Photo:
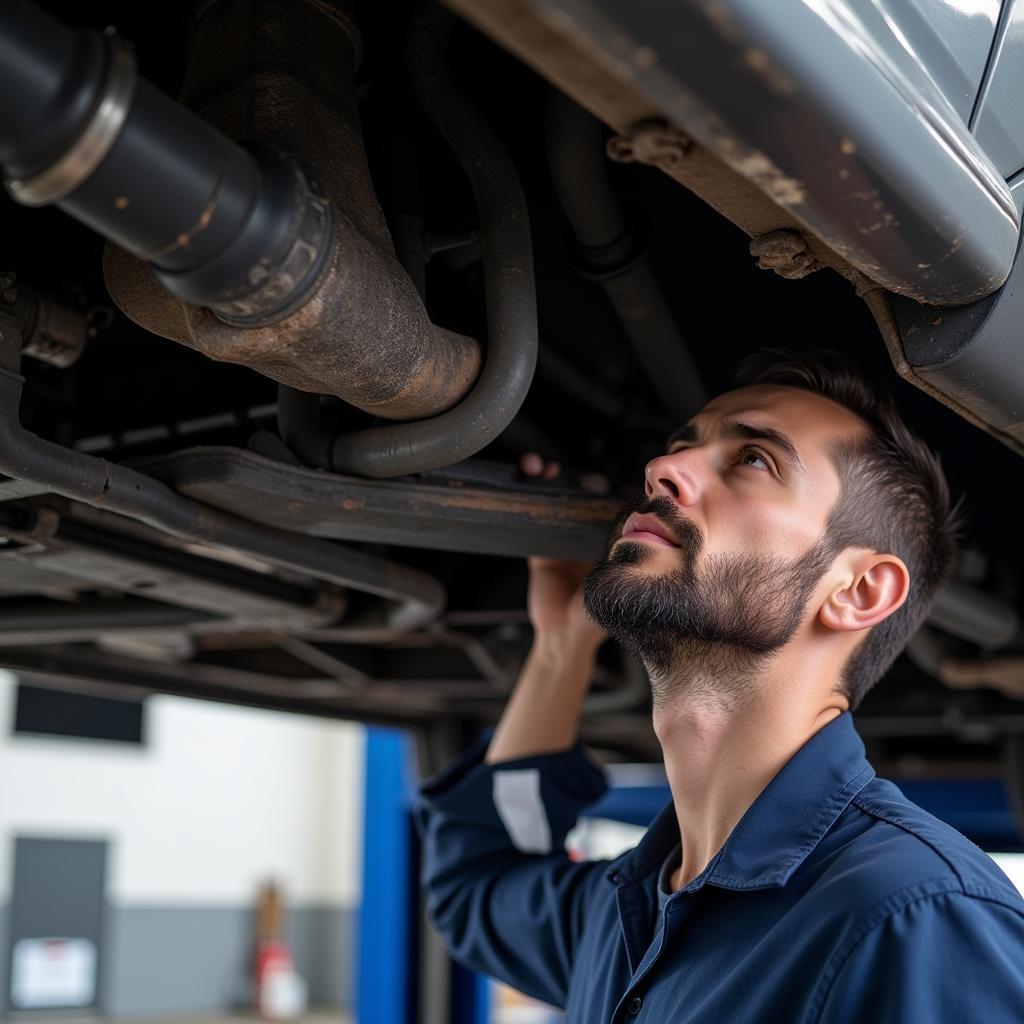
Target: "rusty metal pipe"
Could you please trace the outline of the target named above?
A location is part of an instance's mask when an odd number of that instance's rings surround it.
[[[508,426],[524,401],[537,363],[538,337],[532,247],[526,202],[515,169],[500,140],[457,83],[452,69],[450,42],[456,19],[437,7],[424,7],[416,17],[410,39],[410,79],[419,102],[452,149],[470,181],[478,212],[483,263],[487,322],[487,357],[478,383],[458,405],[439,416],[420,422],[371,428],[338,437],[331,443],[329,469],[383,479],[445,466],[475,454]]]
[[[104,264],[108,288],[120,308],[148,330],[188,345],[220,361],[239,362],[303,391],[333,394],[379,417],[406,419],[437,415],[466,395],[480,371],[477,342],[432,324],[411,281],[398,262],[370,182],[355,105],[353,77],[361,46],[358,32],[343,0],[211,0],[197,15],[184,96],[205,120],[136,76],[130,52],[87,31],[67,29],[23,0],[13,0],[9,16],[0,15],[0,53],[23,55],[4,64],[3,82],[25,83],[0,100],[0,157],[11,195],[29,205],[57,204],[122,248],[109,250]],[[51,118],[54,142],[41,149],[16,115],[22,91],[33,96],[48,84],[47,103],[65,98],[75,117]]]
[[[347,3],[334,0],[217,0],[205,5],[194,28],[182,99],[227,135],[273,146],[295,156],[328,198],[333,221],[324,270],[303,306],[279,322],[242,330],[205,310],[160,295],[144,268],[132,267],[122,255],[108,251],[105,268],[109,288],[126,313],[151,331],[176,339],[215,359],[243,363],[292,388],[314,394],[332,394],[374,415],[395,420],[433,416],[449,408],[470,389],[481,368],[477,342],[432,324],[415,287],[395,257],[393,244],[373,189],[362,141],[353,77],[361,55],[361,39]]]
[[[415,19],[410,36],[410,79],[419,102],[452,149],[470,180],[479,215],[488,327],[488,350],[484,368],[474,389],[456,407],[436,417],[416,423],[381,426],[332,437],[323,427],[316,398],[287,389],[279,391],[278,423],[283,439],[301,460],[320,468],[377,478],[387,478],[444,467],[475,454],[509,426],[527,395],[537,362],[538,336],[531,241],[526,203],[513,164],[498,138],[456,82],[451,66],[450,43],[456,19],[438,8],[424,7]]]

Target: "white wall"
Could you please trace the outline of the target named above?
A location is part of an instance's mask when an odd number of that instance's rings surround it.
[[[1001,869],[1024,896],[1024,853],[992,853],[992,857]]]
[[[251,906],[260,883],[271,874],[282,884],[287,903],[356,905],[360,896],[364,732],[360,726],[165,696],[150,697],[145,708],[145,745],[138,747],[92,741],[12,735],[15,680],[0,670],[0,903],[8,901],[14,835],[108,838],[113,846],[107,896],[117,905],[204,904]]]

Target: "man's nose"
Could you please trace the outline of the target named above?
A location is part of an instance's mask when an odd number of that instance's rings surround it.
[[[692,465],[693,458],[678,452],[670,455],[661,456],[650,461],[645,468],[645,490],[648,498],[667,497],[683,506],[693,506],[699,495],[698,478]]]

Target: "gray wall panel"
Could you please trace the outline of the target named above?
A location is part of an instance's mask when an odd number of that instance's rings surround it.
[[[354,1005],[354,980],[357,933],[357,911],[326,907],[301,908],[289,914],[287,936],[299,973],[308,981],[311,1005],[350,1008]]]
[[[7,1008],[7,994],[8,990],[7,973],[7,963],[8,957],[6,952],[9,948],[8,937],[8,925],[9,921],[8,908],[5,904],[0,904],[0,1014],[4,1013]]]
[[[252,932],[251,912],[225,908],[116,908],[111,911],[108,946],[107,1011],[114,1016],[154,1013],[197,1013],[226,1010],[235,1006],[244,997],[248,951]]]
[[[206,907],[120,907],[111,909],[106,979],[107,1009],[111,1015],[214,1013],[245,1007],[249,999],[249,981],[255,913],[246,909]],[[297,970],[307,980],[311,1005],[350,1009],[353,1002],[353,971],[356,911],[350,908],[299,907],[288,912],[286,938],[295,958]]]

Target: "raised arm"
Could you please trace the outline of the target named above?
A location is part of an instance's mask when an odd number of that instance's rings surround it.
[[[565,837],[581,810],[596,800],[606,788],[602,771],[574,745],[584,695],[589,685],[602,632],[586,618],[580,593],[586,565],[535,558],[530,560],[529,610],[535,633],[532,649],[484,758],[482,746],[472,749],[419,791],[417,821],[423,841],[423,877],[429,913],[454,958],[557,1006],[564,1006],[577,946],[594,886],[601,883],[607,865],[571,862],[564,849]]]
[[[513,693],[506,706],[485,757],[486,763],[493,764],[526,756],[557,751],[571,746],[576,738],[583,701],[591,681],[597,651],[606,634],[585,615],[582,598],[582,583],[589,565],[536,557],[529,559],[530,576],[528,606],[534,633],[533,644]]]

